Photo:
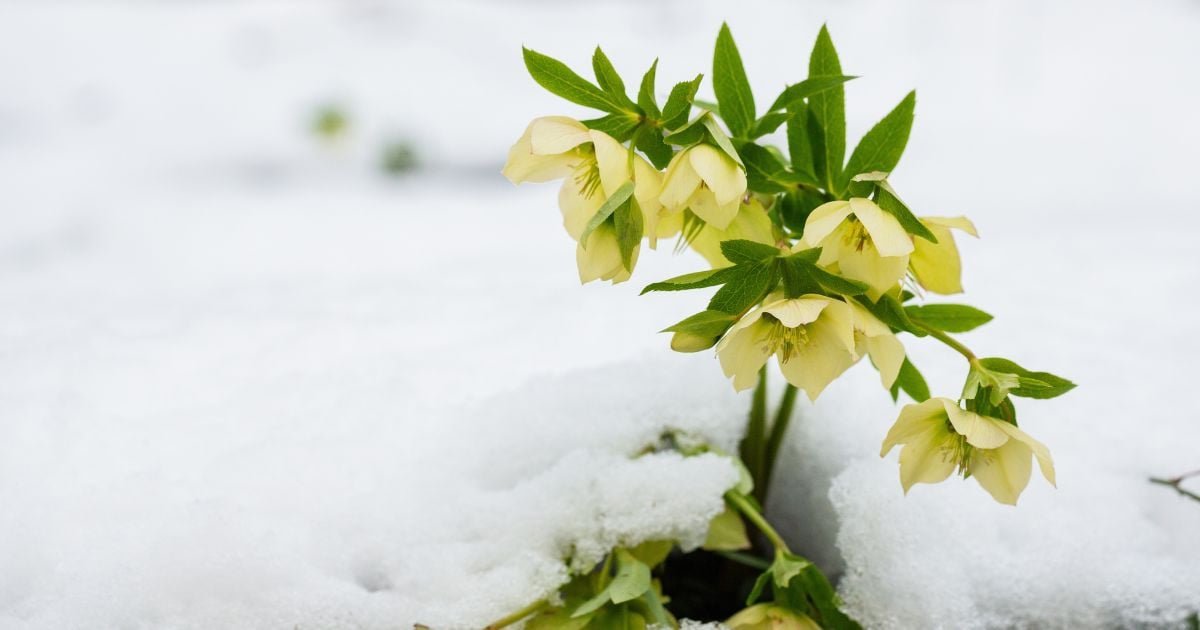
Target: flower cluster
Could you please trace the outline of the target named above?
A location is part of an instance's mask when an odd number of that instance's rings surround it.
[[[706,308],[667,328],[674,351],[695,352],[712,349],[735,390],[755,389],[755,404],[739,455],[755,490],[726,497],[771,537],[754,506],[764,504],[772,466],[798,390],[814,402],[833,381],[866,357],[895,401],[902,392],[912,398],[884,439],[882,456],[900,444],[900,481],[906,493],[914,483],[939,483],[956,471],[975,480],[998,502],[1014,505],[1029,482],[1034,458],[1048,482],[1055,483],[1050,451],[1018,427],[1013,397],[1050,398],[1068,392],[1074,384],[1050,373],[1030,371],[1005,358],[980,358],[953,336],[987,323],[992,317],[967,304],[925,303],[928,294],[951,295],[963,292],[962,267],[955,231],[978,237],[974,224],[965,217],[917,216],[888,181],[907,143],[915,109],[915,93],[910,93],[869,131],[846,158],[844,83],[854,77],[844,75],[827,30],[822,29],[810,58],[808,78],[787,87],[765,110],[757,108],[737,49],[727,27],[718,36],[713,65],[714,104],[694,99],[702,77],[676,84],[660,108],[655,89],[657,61],[642,79],[636,100],[627,96],[623,81],[599,47],[593,58],[596,85],[559,62],[526,48],[524,62],[535,80],[551,92],[606,115],[588,121],[553,115],[533,120],[511,150],[502,173],[514,183],[562,180],[558,201],[567,234],[574,240],[580,281],[624,282],[632,277],[644,240],[654,250],[662,239],[674,238],[676,251],[691,249],[707,262],[705,269],[648,285],[643,292],[717,288]],[[795,588],[791,577],[809,569],[807,561],[786,553],[776,536],[775,603],[754,605],[728,621],[734,627],[854,627],[836,609],[812,604],[822,598],[817,582]],[[936,340],[964,356],[969,369],[959,398],[934,398],[899,338],[903,334]],[[772,357],[788,385],[773,427],[765,423],[765,383]],[[768,143],[777,130],[787,137],[784,149]]]

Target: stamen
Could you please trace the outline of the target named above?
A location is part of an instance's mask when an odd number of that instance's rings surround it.
[[[850,224],[843,233],[843,240],[845,244],[859,252],[861,252],[867,245],[872,243],[870,236],[861,222],[858,221],[856,217],[850,216],[846,221]]]
[[[809,339],[807,327],[802,325],[794,328],[787,327],[778,320],[769,314],[764,314],[763,318],[771,323],[765,335],[760,341],[763,345],[764,351],[773,354],[778,354],[780,363],[785,363],[799,353],[800,349],[809,344]]]
[[[595,192],[600,187],[601,182],[597,159],[592,155],[583,157],[580,163],[576,165],[573,177],[579,187],[580,191],[584,198],[590,199]]]

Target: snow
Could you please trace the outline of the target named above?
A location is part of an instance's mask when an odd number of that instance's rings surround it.
[[[644,282],[695,269],[698,258],[644,254],[631,284],[577,286],[571,244],[559,228],[553,186],[512,188],[497,175],[506,148],[535,114],[583,114],[543,93],[522,73],[522,42],[583,69],[596,42],[631,76],[658,55],[660,88],[706,69],[718,22],[728,17],[761,97],[800,75],[816,25],[828,20],[848,72],[865,76],[848,87],[851,136],[859,134],[914,85],[919,90],[918,126],[894,185],[926,214],[970,214],[985,238],[965,243],[967,299],[998,318],[964,339],[978,350],[1072,377],[1081,387],[1062,399],[1020,405],[1022,426],[1053,449],[1060,488],[1034,479],[1017,509],[996,505],[971,481],[919,487],[902,497],[894,457],[879,459],[878,444],[897,411],[868,367],[856,368],[813,405],[801,404],[770,507],[786,536],[836,574],[852,612],[873,627],[1087,627],[1169,623],[1200,607],[1200,506],[1145,480],[1200,466],[1200,402],[1189,395],[1200,341],[1191,333],[1199,277],[1194,160],[1199,10],[1190,2],[925,2],[765,3],[729,16],[723,3],[222,3],[4,4],[0,21],[0,604],[0,628],[307,628],[476,627],[552,590],[565,576],[564,557],[584,562],[610,545],[666,536],[696,543],[734,473],[722,458],[630,457],[668,427],[700,434],[727,449],[736,443],[747,400],[727,388],[711,355],[672,355],[657,330],[698,309],[704,295],[636,296]],[[956,393],[962,364],[930,343],[907,344],[938,392]],[[382,142],[411,139],[427,168],[401,179],[377,173]],[[347,138],[323,144],[307,133],[311,113],[326,102],[343,105],[352,120]]]

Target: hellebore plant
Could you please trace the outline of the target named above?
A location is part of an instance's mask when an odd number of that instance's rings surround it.
[[[819,568],[793,553],[767,520],[763,510],[777,453],[784,439],[798,390],[814,401],[829,384],[866,356],[878,371],[883,387],[896,400],[902,391],[911,400],[882,442],[882,456],[899,445],[900,482],[905,493],[916,483],[939,483],[955,472],[975,479],[997,502],[1014,505],[1029,482],[1034,459],[1048,483],[1055,483],[1050,450],[1018,427],[1013,397],[1053,398],[1075,386],[1054,374],[1030,371],[1005,358],[980,358],[950,334],[966,332],[992,320],[989,314],[962,304],[924,303],[924,295],[961,293],[961,262],[952,229],[977,237],[975,226],[965,217],[916,216],[888,181],[906,146],[914,116],[915,93],[909,93],[862,138],[846,160],[844,83],[854,78],[843,74],[828,30],[822,27],[811,54],[807,78],[789,86],[765,109],[757,106],[730,30],[724,25],[717,38],[711,74],[715,103],[695,99],[703,75],[674,85],[660,107],[656,85],[657,60],[642,77],[635,100],[601,49],[593,55],[594,84],[552,58],[525,48],[524,61],[533,79],[548,91],[604,115],[583,121],[557,115],[534,119],[510,151],[503,174],[514,183],[562,180],[559,203],[567,233],[576,243],[579,280],[623,282],[633,275],[643,240],[654,250],[660,239],[675,238],[677,252],[691,247],[711,268],[650,284],[642,293],[717,288],[705,309],[667,328],[676,352],[712,350],[735,390],[754,389],[747,431],[734,460],[744,479],[725,495],[727,509],[712,521],[705,548],[720,561],[756,569],[726,595],[749,598],[723,616],[732,628],[857,628]],[[630,541],[550,596],[492,624],[494,629],[524,621],[527,628],[677,627],[676,616],[689,612],[672,605],[674,541]],[[959,398],[932,398],[921,373],[907,357],[899,334],[936,340],[963,356],[969,367]],[[689,456],[714,450],[693,437],[668,433],[648,451],[670,449]],[[773,420],[768,423],[766,378],[773,358],[787,383]],[[718,582],[717,571],[701,571],[691,578]],[[787,138],[783,150],[766,143],[773,134]],[[754,540],[746,534],[746,522],[761,534]]]

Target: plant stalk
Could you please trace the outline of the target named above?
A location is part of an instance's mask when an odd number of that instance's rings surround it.
[[[761,485],[756,485],[754,492],[759,503],[765,507],[768,493],[778,453],[781,447],[792,417],[798,390],[794,385],[788,383],[786,387],[772,424],[770,433],[765,446],[764,470]]]

